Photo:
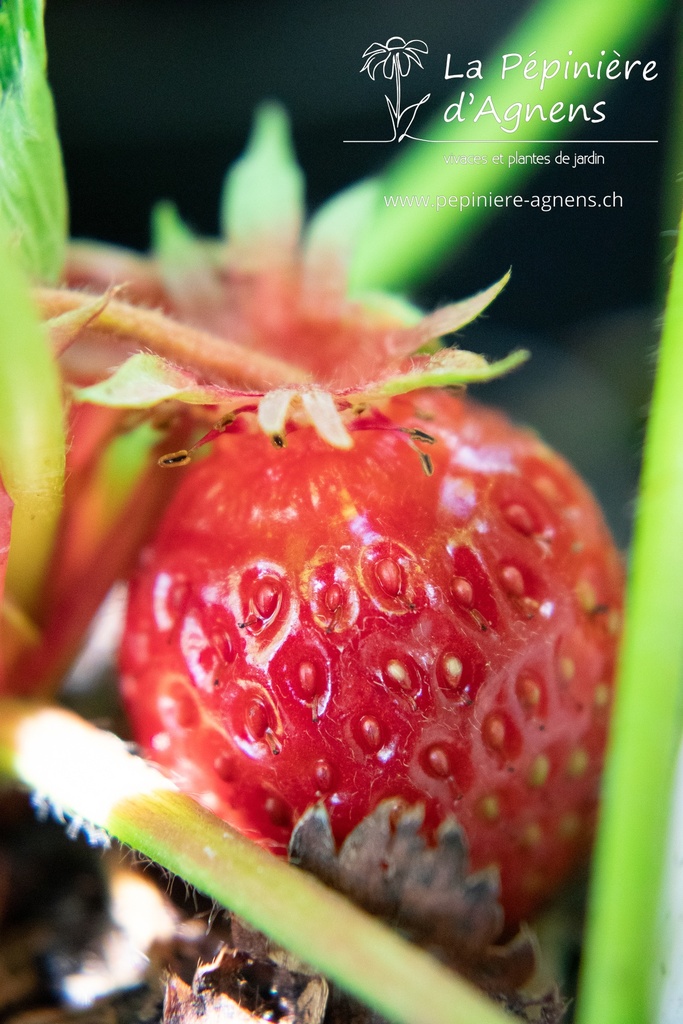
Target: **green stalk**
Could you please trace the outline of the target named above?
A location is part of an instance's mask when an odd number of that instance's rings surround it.
[[[98,828],[149,857],[226,906],[397,1024],[506,1024],[510,1018],[463,980],[315,879],[262,850],[183,794],[152,766],[129,754],[120,740],[57,708],[8,700],[0,702],[0,773],[26,784],[60,811],[81,822],[92,838]]]
[[[437,209],[433,206],[414,208],[386,207],[384,196],[428,196],[432,202],[439,196],[517,192],[519,180],[534,167],[517,163],[508,169],[507,154],[536,152],[540,149],[517,139],[564,138],[578,133],[584,123],[581,114],[573,123],[532,120],[513,134],[504,133],[490,115],[477,122],[444,122],[445,102],[439,114],[426,128],[424,138],[452,140],[454,147],[424,141],[411,143],[383,176],[378,205],[359,241],[350,270],[350,287],[355,291],[367,289],[400,289],[426,278],[442,258],[450,257],[492,210],[478,207]],[[647,53],[633,49],[654,26],[669,5],[665,0],[545,0],[532,9],[484,65],[483,81],[461,79],[454,100],[463,89],[476,95],[475,112],[489,93],[500,115],[513,103],[543,104],[547,111],[558,101],[589,104],[610,95],[608,86],[629,87],[621,78],[616,84],[584,76],[566,81],[560,75],[550,80],[540,92],[538,79],[525,79],[520,73],[533,50],[538,60],[566,59],[570,49],[574,59],[596,63],[604,49],[608,61],[615,50],[627,58],[647,60]],[[486,152],[487,164],[451,166],[444,163],[443,154],[467,141],[501,138],[501,145],[460,146],[460,152]],[[524,59],[517,72],[501,79],[501,56],[506,53],[520,53]],[[610,139],[608,99],[605,122],[601,126],[599,136]],[[501,152],[504,162],[493,164],[491,157]],[[543,153],[555,152],[553,147],[543,147]]]
[[[61,508],[65,460],[65,442],[60,379],[43,329],[30,299],[27,281],[5,245],[0,231],[0,426],[0,472],[6,489],[15,503],[7,577],[7,589],[28,615],[36,614],[44,574],[51,552]]]
[[[683,410],[679,388],[683,379],[683,267],[682,220],[665,318],[651,414],[648,427],[629,584],[621,667],[592,883],[577,1024],[642,1024],[652,1018],[651,993],[657,918],[676,750],[681,734],[681,686],[683,678]]]

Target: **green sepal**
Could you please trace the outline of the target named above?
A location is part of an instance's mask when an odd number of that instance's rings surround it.
[[[182,220],[175,205],[169,201],[161,201],[154,206],[151,217],[152,249],[165,286],[172,298],[182,306],[186,301],[207,309],[221,301],[222,294],[216,274],[223,257],[222,245],[214,240],[200,237]]]
[[[163,200],[154,205],[151,216],[152,254],[164,269],[169,269],[174,271],[183,270],[195,264],[201,245],[199,238],[182,219],[174,202]]]
[[[222,388],[197,384],[195,375],[171,364],[162,358],[150,353],[135,353],[123,362],[110,377],[93,385],[75,390],[74,394],[77,401],[115,408],[138,409],[152,408],[163,402],[171,399],[194,405],[215,404],[223,398],[230,397],[231,393]]]
[[[251,250],[274,244],[278,249],[291,249],[298,241],[304,218],[305,179],[295,157],[287,114],[279,104],[269,103],[258,108],[245,153],[230,167],[225,180],[221,201],[220,218],[222,235],[233,245],[240,249]]]
[[[424,388],[445,387],[460,387],[470,384],[490,381],[508,373],[522,365],[529,357],[530,353],[525,350],[517,350],[502,359],[489,364],[482,356],[466,351],[453,348],[446,348],[429,357],[404,374],[393,375],[375,389],[368,386],[366,394],[388,397],[407,393]]]
[[[529,352],[519,350],[493,363],[488,363],[482,356],[451,347],[430,356],[417,356],[408,371],[402,373],[394,370],[385,378],[335,393],[304,385],[258,394],[198,383],[195,374],[181,369],[150,353],[136,353],[119,366],[109,378],[91,386],[75,389],[74,395],[77,401],[117,408],[138,409],[152,408],[165,401],[173,400],[192,405],[231,405],[249,396],[262,401],[269,395],[279,394],[303,397],[323,393],[337,396],[346,404],[351,396],[358,400],[384,398],[430,387],[460,387],[470,383],[490,381],[517,368],[528,358]]]
[[[308,222],[304,244],[305,257],[308,264],[320,259],[327,260],[331,254],[345,265],[350,258],[366,224],[372,214],[380,196],[380,183],[377,178],[362,180],[334,195],[322,205]]]
[[[422,321],[425,315],[423,310],[403,296],[386,292],[365,292],[354,297],[362,306],[364,310],[379,319],[385,319],[393,325],[399,324],[405,327],[414,327]]]

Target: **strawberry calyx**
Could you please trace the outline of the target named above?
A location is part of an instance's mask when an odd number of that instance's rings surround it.
[[[385,318],[381,330],[368,338],[387,354],[382,367],[373,365],[374,373],[337,387],[319,385],[305,368],[284,361],[167,318],[161,314],[127,304],[113,297],[122,285],[92,300],[73,292],[53,293],[43,289],[39,295],[56,352],[66,355],[89,334],[105,335],[116,345],[152,349],[130,353],[107,378],[93,367],[97,379],[85,384],[72,370],[74,401],[110,408],[148,410],[170,402],[192,406],[198,419],[206,420],[207,412],[216,420],[211,430],[183,452],[163,457],[162,466],[186,464],[192,452],[234,426],[236,418],[244,412],[254,413],[253,424],[280,446],[289,430],[308,424],[332,447],[350,449],[359,409],[380,408],[392,397],[425,388],[462,387],[469,383],[491,380],[518,367],[529,355],[521,349],[491,364],[482,356],[456,348],[439,348],[443,335],[457,330],[481,313],[506,284],[510,274],[476,295],[425,316],[410,325],[396,321],[390,329]],[[278,382],[275,387],[243,388],[265,379]],[[327,337],[324,329],[319,340],[323,348]],[[111,345],[104,348],[111,359]]]
[[[44,290],[37,294],[58,352],[63,353],[75,401],[124,409],[151,409],[170,401],[195,407],[196,417],[221,423],[190,447],[188,453],[224,431],[247,408],[256,427],[279,444],[289,430],[309,423],[333,448],[348,449],[353,445],[352,433],[357,407],[381,408],[390,397],[428,387],[456,387],[493,378],[518,366],[527,356],[520,351],[490,365],[479,355],[443,346],[443,339],[480,315],[507,284],[509,274],[475,295],[425,315],[400,297],[378,294],[347,295],[347,272],[356,239],[377,197],[377,183],[367,180],[331,198],[303,229],[303,174],[294,157],[287,118],[280,107],[270,104],[260,108],[246,152],[227,173],[221,206],[222,242],[195,237],[169,203],[159,204],[153,216],[154,259],[148,260],[79,245],[67,265],[66,284],[107,284],[109,290],[99,298]],[[87,337],[103,350],[103,358],[90,363],[90,379],[79,370]],[[143,308],[146,301],[162,307],[164,313]]]
[[[520,350],[490,365],[482,356],[456,349],[445,349],[435,354],[414,356],[405,370],[387,371],[384,376],[355,389],[347,388],[334,392],[305,384],[259,392],[235,390],[216,385],[199,383],[196,374],[169,363],[160,357],[147,353],[138,353],[130,357],[106,381],[74,390],[77,401],[118,408],[137,409],[152,408],[171,400],[194,406],[200,405],[219,411],[219,417],[209,433],[200,438],[187,452],[192,451],[233,427],[237,416],[246,412],[255,413],[255,425],[280,446],[288,430],[306,424],[312,425],[320,437],[333,447],[347,450],[354,443],[346,419],[357,420],[359,409],[370,407],[379,408],[390,397],[429,387],[461,387],[467,383],[492,379],[517,367],[527,358],[527,353]]]

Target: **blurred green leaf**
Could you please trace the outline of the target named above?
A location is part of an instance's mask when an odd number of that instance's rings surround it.
[[[46,79],[46,52],[43,25],[43,3],[39,0],[8,0],[0,6],[0,221],[11,249],[19,254],[23,266],[32,278],[50,282],[58,279],[63,264],[67,233],[67,199],[61,154],[51,93]]]

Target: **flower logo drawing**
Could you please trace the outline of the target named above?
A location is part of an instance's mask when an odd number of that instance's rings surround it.
[[[423,68],[419,54],[428,54],[428,46],[423,40],[415,39],[406,42],[402,37],[392,36],[384,43],[373,42],[363,53],[365,60],[361,72],[367,71],[373,82],[378,70],[382,68],[384,79],[395,80],[395,103],[385,94],[393,129],[393,137],[390,141],[402,141],[408,134],[419,107],[429,99],[431,94],[427,93],[421,100],[402,108],[401,79],[408,75],[413,64]]]

